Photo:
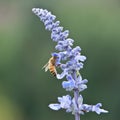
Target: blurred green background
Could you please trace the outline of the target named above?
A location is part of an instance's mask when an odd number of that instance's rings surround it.
[[[55,44],[50,38],[50,33],[44,29],[43,23],[38,20],[40,19],[31,12],[32,8],[36,7],[43,8],[47,9],[57,16],[57,20],[61,20],[61,25],[66,29],[70,30],[70,37],[75,39],[74,46],[79,45],[82,49],[82,54],[87,55],[87,60],[84,65],[84,69],[80,70],[83,77],[89,79],[88,85],[88,89],[82,92],[84,99],[84,103],[95,104],[99,102],[103,102],[103,108],[109,110],[109,114],[104,114],[98,115],[95,113],[87,113],[83,116],[81,116],[81,120],[119,120],[120,95],[119,91],[120,91],[120,0],[52,0],[0,0],[0,120],[57,120],[74,120],[74,116],[63,111],[53,111],[48,108],[48,104],[53,102],[57,102],[57,97],[68,94],[61,86],[61,81],[56,79],[48,72],[46,73],[41,69],[50,57],[50,53],[54,51]]]

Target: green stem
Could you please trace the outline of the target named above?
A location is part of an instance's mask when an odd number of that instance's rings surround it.
[[[78,90],[74,90],[74,94],[75,102],[77,106],[78,109],[78,103],[79,91]],[[75,114],[75,120],[80,120],[80,115],[77,111]]]
[[[76,89],[74,90],[74,94],[75,102],[78,109],[78,101],[79,93],[78,89]],[[75,114],[75,120],[80,120],[80,115],[77,111]],[[76,81],[77,80],[77,76],[76,71],[75,71],[72,76],[74,77],[72,78]]]

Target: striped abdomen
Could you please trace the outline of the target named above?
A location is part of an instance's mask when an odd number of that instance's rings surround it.
[[[55,66],[52,64],[51,65],[50,63],[49,68],[50,73],[56,77],[56,73],[57,74]]]

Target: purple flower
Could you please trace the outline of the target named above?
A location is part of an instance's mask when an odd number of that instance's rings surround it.
[[[66,88],[66,91],[71,91],[75,89],[78,89],[79,91],[80,92],[86,89],[87,87],[86,83],[89,81],[85,79],[83,81],[81,75],[79,75],[75,81],[72,77],[72,75],[68,74],[66,77],[66,79],[69,81],[64,81],[62,82],[62,86],[65,90]]]
[[[95,105],[93,105],[83,104],[82,107],[83,111],[88,112],[93,111],[91,112],[96,112],[98,114],[104,113],[108,113],[108,111],[100,108],[102,105],[103,104],[99,103]]]
[[[62,108],[62,109],[66,109],[67,112],[71,112],[71,105],[72,103],[71,96],[67,95],[66,96],[60,97],[58,97],[58,102],[60,103],[54,104],[50,104],[49,107],[54,110],[58,110]]]
[[[68,81],[63,81],[62,84],[63,88],[67,90],[65,91],[73,91],[71,90],[75,89],[75,81],[72,77],[71,75],[67,75],[66,78]]]
[[[93,105],[83,104],[83,98],[81,94],[78,98],[78,102],[77,100],[78,104],[78,108],[75,101],[75,98],[72,99],[70,95],[65,95],[67,96],[59,97],[58,98],[58,102],[60,103],[50,104],[49,106],[51,109],[56,110],[62,109],[66,109],[66,112],[72,112],[72,114],[78,113],[83,115],[84,113],[92,111],[90,112],[96,112],[97,114],[104,113],[108,113],[108,111],[100,108],[102,105],[103,104],[99,103],[95,105]]]
[[[57,16],[53,15],[45,9],[45,10],[37,8],[33,8],[32,10],[40,19],[44,24],[46,30],[51,31],[51,39],[55,42],[57,42],[57,44],[54,48],[58,51],[51,53],[52,57],[56,57],[56,61],[55,66],[61,68],[62,72],[56,75],[57,80],[58,79],[62,79],[66,76],[66,80],[62,82],[62,87],[67,91],[72,91],[74,92],[74,96],[73,98],[69,95],[58,97],[58,102],[60,103],[50,104],[49,107],[54,110],[65,109],[67,113],[68,112],[72,112],[76,117],[77,115],[76,120],[78,120],[80,114],[83,114],[90,111],[95,112],[98,114],[103,113],[107,113],[109,112],[105,110],[100,108],[103,105],[100,103],[93,105],[83,104],[83,97],[79,93],[87,88],[86,82],[87,84],[88,80],[86,79],[82,79],[82,77],[79,71],[83,68],[83,63],[86,59],[86,56],[82,55],[81,54],[81,48],[78,46],[72,48],[74,41],[73,39],[69,38],[68,39],[69,34],[69,30],[64,30],[63,32],[63,28],[64,27],[60,26],[60,21],[55,21],[56,17]]]

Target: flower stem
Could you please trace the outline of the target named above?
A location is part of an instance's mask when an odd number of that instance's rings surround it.
[[[75,102],[78,109],[78,103],[79,91],[78,89],[74,89],[74,94]],[[75,120],[80,120],[80,115],[77,111],[75,114]],[[72,75],[74,80],[76,81],[77,79],[76,71],[74,71],[73,75]]]
[[[78,109],[78,101],[79,91],[78,90],[74,90],[74,94],[75,102],[77,106]],[[80,120],[80,114],[76,112],[75,115],[75,120]]]

